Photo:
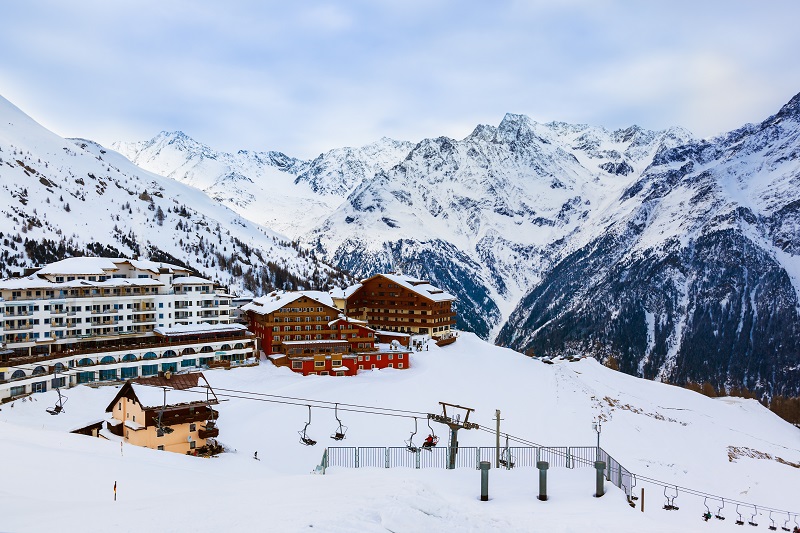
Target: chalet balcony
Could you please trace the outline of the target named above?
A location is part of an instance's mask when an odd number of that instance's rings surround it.
[[[24,331],[33,329],[33,324],[16,324],[14,325],[6,323],[4,327],[5,331]]]
[[[202,439],[213,438],[218,437],[219,433],[219,428],[215,427],[210,427],[206,426],[198,430],[198,437]]]

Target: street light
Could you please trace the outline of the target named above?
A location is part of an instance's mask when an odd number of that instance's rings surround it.
[[[600,447],[601,422],[599,418],[593,420],[592,425],[592,429],[596,432],[597,436],[597,456],[599,461]]]

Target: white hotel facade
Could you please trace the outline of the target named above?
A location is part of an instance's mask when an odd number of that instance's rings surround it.
[[[233,323],[232,296],[215,287],[211,281],[193,275],[191,271],[179,266],[149,261],[87,257],[76,257],[50,264],[24,277],[0,280],[0,401],[34,392],[42,392],[52,388],[99,381],[113,381],[156,374],[160,371],[176,371],[207,366],[221,360],[237,362],[256,355],[254,338],[244,325]]]

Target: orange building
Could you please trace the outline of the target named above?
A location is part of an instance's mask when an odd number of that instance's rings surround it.
[[[451,337],[451,330],[455,323],[455,313],[452,307],[455,297],[423,280],[400,274],[379,274],[362,281],[355,289],[351,288],[345,291],[347,315],[365,320],[373,327],[380,330],[416,334],[426,334],[435,339]]]
[[[207,446],[209,438],[218,436],[220,430],[215,426],[219,414],[211,407],[219,402],[202,373],[174,374],[167,372],[163,375],[126,381],[105,411],[111,414],[111,418],[106,420],[107,427],[105,431],[122,438],[124,442],[153,449],[190,454],[199,452]],[[206,394],[185,390],[206,388]],[[204,385],[199,384],[202,378]]]

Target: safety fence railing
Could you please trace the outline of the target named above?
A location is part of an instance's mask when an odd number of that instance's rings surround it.
[[[536,467],[538,462],[546,461],[551,468],[571,468],[594,467],[596,461],[602,461],[606,463],[605,474],[607,480],[625,491],[626,495],[630,495],[632,484],[632,474],[602,448],[594,447],[509,447],[500,449],[500,468]],[[411,468],[415,469],[430,468],[449,468],[451,449],[447,447],[437,447],[413,451],[403,447],[329,447],[324,452],[321,467],[321,471],[333,466],[349,468]],[[494,465],[497,459],[497,447],[458,447],[454,463],[455,468],[478,469],[481,461],[488,461]]]

